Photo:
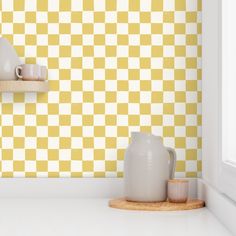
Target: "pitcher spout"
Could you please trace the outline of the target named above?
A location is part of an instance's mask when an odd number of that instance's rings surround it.
[[[160,136],[157,136],[150,133],[138,132],[131,132],[131,139],[132,143],[134,141],[140,141],[145,142],[145,141],[149,142],[151,141],[162,142],[162,140]]]

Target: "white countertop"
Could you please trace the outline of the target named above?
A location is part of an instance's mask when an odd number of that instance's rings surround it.
[[[175,235],[186,236],[207,236],[211,235],[218,236],[232,236],[227,230],[214,216],[207,208],[190,211],[176,212],[144,212],[120,210],[109,208],[107,199],[0,199],[0,235],[9,236],[88,236],[153,236],[171,236]]]

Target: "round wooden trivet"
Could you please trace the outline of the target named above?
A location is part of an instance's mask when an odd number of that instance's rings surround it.
[[[131,210],[135,210],[154,211],[176,211],[189,210],[201,208],[205,206],[205,205],[204,201],[200,200],[189,200],[185,203],[171,203],[167,201],[165,202],[154,202],[150,203],[140,202],[136,202],[128,201],[123,198],[118,198],[120,199],[114,199],[109,201],[109,206],[113,208]]]

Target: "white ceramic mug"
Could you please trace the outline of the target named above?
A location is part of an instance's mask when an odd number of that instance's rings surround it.
[[[16,67],[15,71],[18,78],[24,80],[31,80],[29,81],[38,80],[46,80],[47,72],[47,70],[45,66],[41,66],[36,64],[24,64]]]
[[[168,199],[170,202],[181,203],[185,203],[187,201],[188,197],[188,182],[187,180],[177,179],[170,179],[172,180],[168,180]]]

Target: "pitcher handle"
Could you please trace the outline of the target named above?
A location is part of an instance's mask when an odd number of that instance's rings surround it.
[[[172,179],[174,178],[176,163],[176,153],[174,149],[169,147],[167,147],[167,151],[168,151],[170,156],[169,171],[169,176],[170,174],[169,178]]]

